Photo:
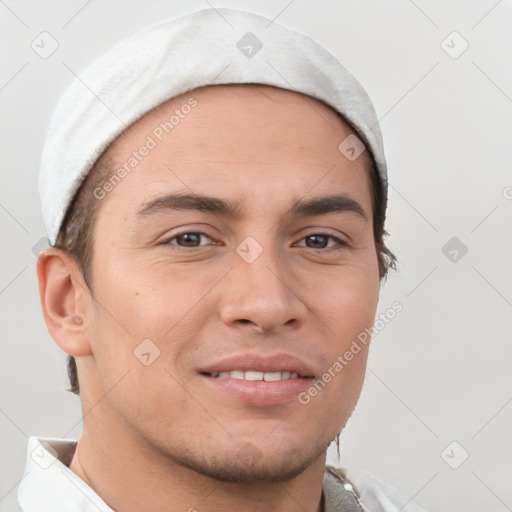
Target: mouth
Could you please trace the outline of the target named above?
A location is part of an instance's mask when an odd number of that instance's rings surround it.
[[[263,357],[257,354],[246,353],[227,358],[199,371],[200,375],[208,386],[217,396],[260,407],[285,404],[297,398],[298,394],[310,386],[314,378],[314,373],[306,363],[294,356],[283,354],[279,354],[269,357]]]
[[[295,379],[300,378],[297,372],[282,371],[274,372],[264,372],[251,370],[247,371],[241,370],[234,370],[232,371],[225,371],[212,374],[205,373],[207,375],[216,378],[224,379],[228,378],[251,381],[267,381],[265,382]]]
[[[246,352],[227,357],[200,369],[199,372],[215,378],[229,378],[254,381],[273,381],[315,377],[311,367],[307,363],[293,355],[282,353],[271,355],[263,355],[252,352]]]

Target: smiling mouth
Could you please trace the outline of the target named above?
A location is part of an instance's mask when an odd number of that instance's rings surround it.
[[[314,378],[311,370],[306,364],[296,358],[285,356],[280,356],[272,358],[264,358],[248,355],[227,359],[199,372],[207,386],[222,400],[226,397],[236,400],[232,404],[242,404],[257,407],[265,407],[283,405],[294,401],[299,393],[305,390],[311,383]]]
[[[251,371],[237,370],[226,371],[215,373],[205,373],[207,376],[221,379],[225,379],[229,378],[233,379],[251,381],[267,381],[265,382],[274,381],[289,380],[302,378],[295,372],[284,371],[272,372]]]

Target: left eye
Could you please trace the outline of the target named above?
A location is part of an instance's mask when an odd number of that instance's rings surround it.
[[[177,245],[181,247],[189,247],[194,248],[200,246],[201,237],[205,237],[211,240],[209,236],[204,233],[198,232],[184,232],[186,233],[179,234],[170,239],[166,243],[173,245]],[[174,239],[179,242],[177,244],[171,243]],[[180,244],[179,241],[183,241],[183,244]]]
[[[301,240],[307,240],[311,241],[312,245],[307,245],[307,241],[305,246],[309,248],[316,249],[323,249],[334,246],[332,245],[344,246],[347,244],[338,238],[331,235],[326,234],[316,233],[317,234],[312,234],[305,237]],[[335,244],[328,245],[328,240],[330,239],[335,241]]]
[[[346,243],[338,238],[327,234],[317,233],[302,237],[301,242],[306,240],[305,244],[301,244],[298,246],[314,249],[324,249],[335,246],[346,246]],[[176,245],[185,248],[196,248],[201,246],[201,240],[207,238],[205,239],[212,240],[207,234],[200,232],[184,232],[173,237],[166,242],[171,245]],[[335,243],[328,244],[331,239]]]

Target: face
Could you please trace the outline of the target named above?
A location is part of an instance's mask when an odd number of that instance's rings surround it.
[[[80,381],[83,394],[94,387],[107,405],[120,418],[126,431],[152,450],[201,473],[226,481],[263,481],[294,476],[324,455],[328,444],[343,427],[357,402],[365,371],[367,347],[362,346],[349,362],[343,357],[359,334],[373,324],[379,289],[377,257],[373,239],[372,210],[367,151],[351,162],[340,153],[337,145],[353,132],[332,110],[316,100],[291,92],[260,86],[217,86],[199,89],[164,104],[140,120],[111,146],[105,156],[114,160],[117,177],[94,192],[101,204],[95,226],[92,274],[95,301],[88,303],[88,333],[95,361],[94,371]]]

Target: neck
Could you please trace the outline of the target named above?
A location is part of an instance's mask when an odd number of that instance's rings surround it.
[[[170,511],[211,512],[222,510],[226,512],[260,511],[277,510],[281,512],[320,512],[323,478],[325,467],[325,452],[301,473],[290,480],[284,481],[237,483],[218,481],[192,470],[171,459],[127,427],[112,409],[101,402],[84,420],[84,430],[69,468],[83,480],[116,512],[134,512],[142,510],[153,512],[164,510]]]

